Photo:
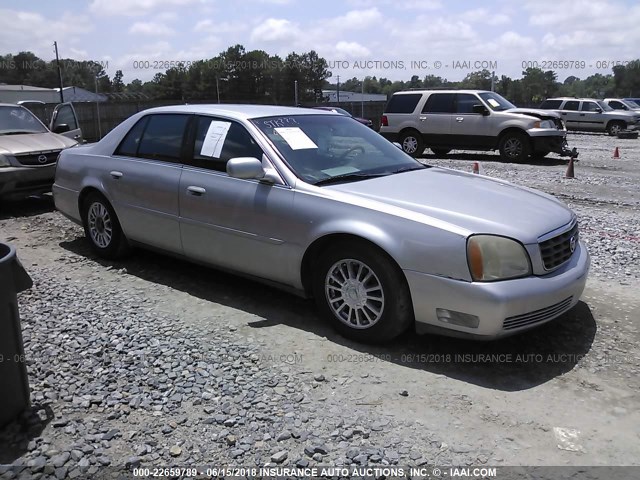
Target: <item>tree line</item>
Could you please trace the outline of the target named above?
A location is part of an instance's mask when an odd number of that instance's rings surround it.
[[[307,104],[324,102],[323,89],[383,94],[389,96],[396,91],[414,88],[444,88],[491,89],[492,82],[495,90],[517,105],[526,106],[537,105],[546,98],[557,96],[594,97],[640,97],[640,60],[613,67],[611,74],[595,74],[582,79],[572,75],[560,82],[555,71],[528,67],[519,78],[515,79],[505,75],[495,76],[488,70],[470,72],[462,81],[450,81],[440,76],[428,75],[422,78],[415,74],[407,81],[395,81],[382,77],[368,76],[363,79],[352,78],[340,83],[330,81],[332,76],[326,60],[313,51],[301,53],[292,52],[284,58],[259,50],[248,51],[241,45],[236,45],[207,60],[173,63],[146,82],[136,79],[128,83],[123,82],[123,71],[117,70],[112,78],[105,72],[105,62],[60,59],[64,86],[75,86],[102,93],[129,93],[143,95],[148,98],[187,101],[203,100],[229,102],[281,104]],[[60,86],[55,61],[44,61],[30,51],[0,56],[0,83],[29,85],[52,88]],[[159,68],[163,63],[143,59],[133,62],[134,68]]]

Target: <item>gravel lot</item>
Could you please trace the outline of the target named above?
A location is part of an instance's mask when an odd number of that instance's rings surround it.
[[[622,140],[602,135],[571,134],[568,143],[581,151],[573,179],[563,179],[567,162],[557,158],[521,165],[501,163],[496,154],[453,154],[443,160],[424,155],[428,163],[470,171],[474,161],[480,161],[485,174],[552,193],[570,205],[580,216],[581,232],[592,254],[592,270],[582,303],[559,319],[524,335],[486,344],[408,333],[388,346],[376,347],[354,344],[336,335],[317,316],[312,303],[249,281],[142,250],[122,263],[109,263],[92,256],[79,229],[53,210],[51,199],[32,199],[0,208],[0,241],[13,243],[35,286],[19,296],[33,407],[20,420],[0,430],[0,465],[0,478],[108,478],[133,467],[281,465],[285,466],[340,465],[640,465],[639,341],[640,140]],[[611,159],[615,146],[619,146],[622,159]]]

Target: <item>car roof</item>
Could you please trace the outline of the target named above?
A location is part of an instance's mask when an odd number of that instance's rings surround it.
[[[297,107],[291,107],[267,105],[225,104],[188,104],[184,105],[179,105],[159,107],[152,108],[144,111],[146,113],[180,113],[217,114],[228,116],[240,119],[248,119],[272,116],[305,115],[317,115],[328,114],[314,109]]]
[[[593,101],[597,102],[602,101],[602,100],[591,98],[586,98],[566,97],[552,97],[554,98],[549,98],[544,101],[553,100],[563,100],[586,101]]]
[[[418,89],[414,90],[405,90],[396,92],[392,95],[408,94],[437,93],[472,93],[470,94],[479,93],[496,93],[485,90],[462,89]]]

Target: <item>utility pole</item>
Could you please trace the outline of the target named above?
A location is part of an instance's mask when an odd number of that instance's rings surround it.
[[[364,117],[364,78],[361,85],[361,117]]]
[[[98,140],[101,140],[102,136],[101,131],[101,122],[99,105],[98,90],[98,77],[96,73],[95,79],[95,83],[96,103],[96,115],[98,126],[98,133],[99,137]]]
[[[341,76],[337,75],[337,103],[340,103],[340,83],[339,81],[340,77]]]
[[[494,92],[495,90],[495,79],[496,79],[495,75],[495,71],[492,71],[491,76],[491,91]],[[504,95],[504,92],[503,93]]]
[[[58,52],[57,43],[58,42],[54,41],[54,44],[56,59],[58,74],[59,81],[60,95],[60,102],[64,104],[63,90],[63,86],[62,77],[59,59]]]
[[[217,75],[216,77],[216,85],[217,99],[217,103],[220,104],[220,97],[219,80]]]
[[[296,80],[294,80],[294,105],[297,107],[299,105],[298,100],[298,81]]]

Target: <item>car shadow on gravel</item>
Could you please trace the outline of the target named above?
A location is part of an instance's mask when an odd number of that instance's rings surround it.
[[[131,257],[121,262],[111,262],[96,258],[83,237],[59,244],[66,250],[117,270],[126,269],[126,273],[150,282],[164,285],[209,302],[227,306],[261,318],[247,324],[255,329],[283,325],[309,332],[372,358],[395,363],[409,368],[427,371],[492,389],[516,391],[532,388],[570,371],[589,352],[597,330],[596,323],[588,305],[583,302],[557,319],[523,334],[489,342],[475,341],[431,335],[418,335],[411,330],[390,343],[382,345],[369,345],[353,342],[337,334],[318,314],[313,302],[251,280],[156,253],[137,249]],[[295,345],[298,352],[305,346]]]
[[[44,195],[40,196],[34,196],[22,200],[8,201],[0,201],[0,220],[4,220],[12,218],[23,217],[30,217],[39,215],[44,213],[51,212],[55,210],[53,199],[51,195]]]
[[[45,428],[55,417],[53,410],[49,404],[37,405],[33,404],[16,419],[3,427],[0,427],[0,464],[9,464],[29,451],[34,449],[28,445],[35,439],[39,437]]]
[[[507,164],[512,164],[516,169],[518,165],[549,166],[565,165],[569,162],[569,157],[564,157],[550,156],[539,159],[529,158],[525,161],[517,163],[502,160],[498,154],[473,152],[471,153],[454,152],[443,156],[438,156],[430,154],[423,155],[418,159],[428,164],[432,160],[466,160],[472,162],[494,163]]]

